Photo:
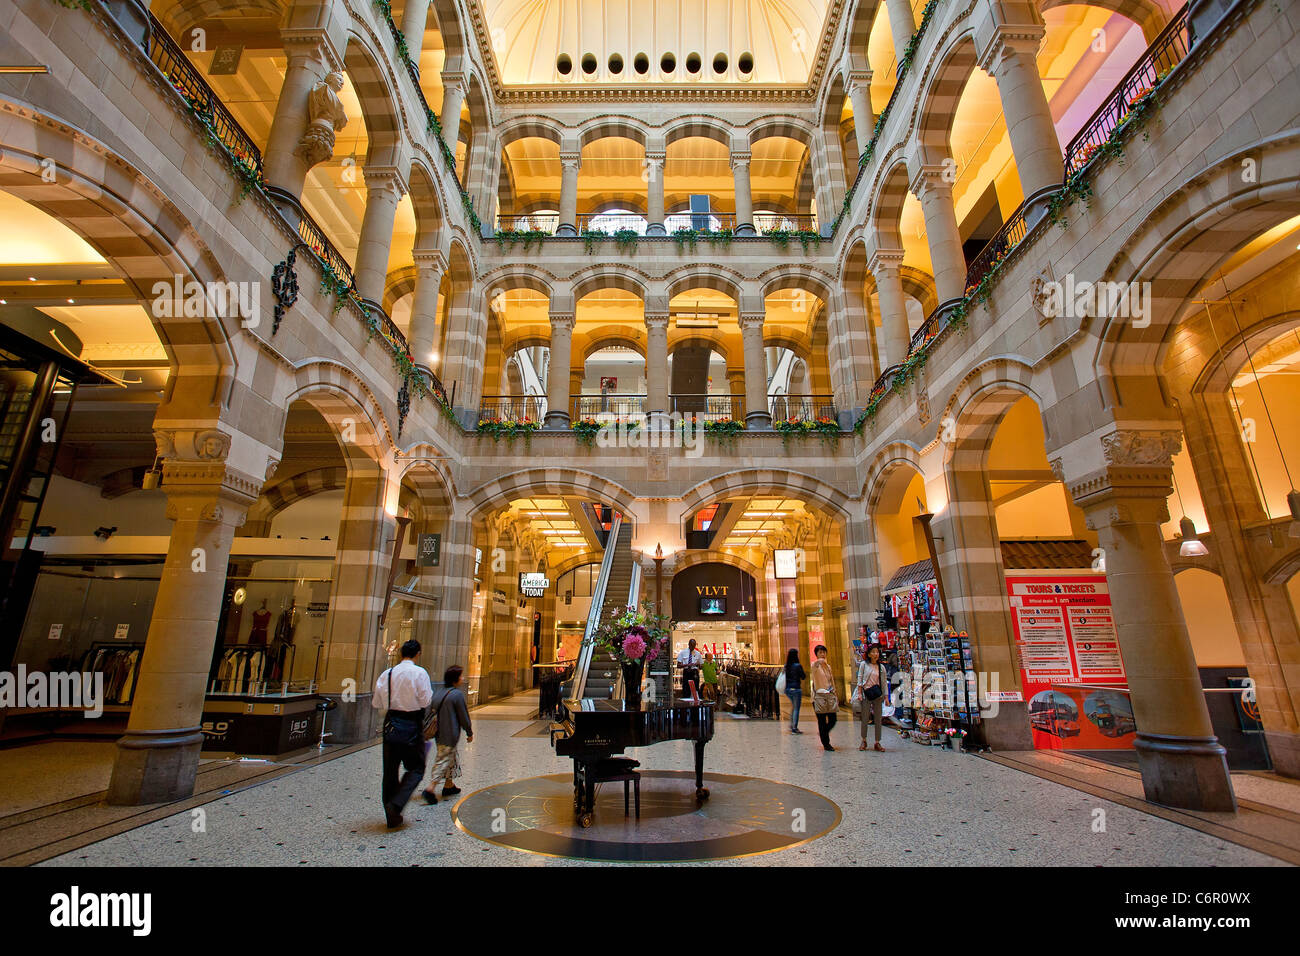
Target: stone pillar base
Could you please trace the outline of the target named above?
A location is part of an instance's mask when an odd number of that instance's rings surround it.
[[[1265,738],[1274,771],[1283,776],[1300,779],[1300,735],[1295,734],[1265,731]]]
[[[568,413],[557,411],[551,411],[546,414],[544,421],[544,428],[547,430],[569,430],[571,420]]]
[[[746,223],[737,225],[734,235],[737,237],[753,237],[757,235],[755,227],[751,224]]]
[[[327,745],[334,746],[353,744],[371,740],[376,734],[382,721],[382,715],[371,706],[372,694],[359,694],[352,702],[344,701],[341,694],[322,694],[322,696],[337,702],[338,707],[326,713],[325,731],[331,735],[326,738]]]
[[[203,735],[199,727],[184,729],[128,733],[117,742],[118,750],[106,799],[110,805],[131,806],[170,802],[187,798],[193,795]]]
[[[1187,737],[1139,733],[1135,742],[1146,799],[1154,803],[1181,809],[1205,811],[1236,812],[1237,806],[1226,761],[1226,752],[1215,737]]]
[[[772,420],[769,412],[751,412],[745,415],[745,428],[749,431],[768,431],[772,430]]]
[[[662,237],[667,235],[666,226],[662,223],[649,223],[645,235],[648,236],[657,236]]]
[[[1058,185],[1053,185],[1039,190],[1024,201],[1026,233],[1047,215],[1049,205],[1052,198],[1062,187]]]
[[[560,224],[557,228],[555,235],[562,237],[575,237],[579,234],[574,224]]]
[[[980,723],[972,734],[973,741],[967,747],[987,747],[994,751],[1022,751],[1034,749],[1033,738],[1028,715],[1028,704],[1022,701],[1003,701],[998,703],[997,716],[982,716]]]

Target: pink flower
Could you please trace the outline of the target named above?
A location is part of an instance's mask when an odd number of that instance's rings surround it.
[[[646,651],[646,644],[644,639],[634,634],[629,634],[625,639],[622,645],[623,654],[631,660],[640,660]]]

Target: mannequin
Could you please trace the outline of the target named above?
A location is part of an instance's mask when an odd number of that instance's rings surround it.
[[[252,629],[249,635],[248,644],[266,645],[268,638],[268,631],[272,615],[267,608],[267,599],[263,599],[260,608],[252,614]]]

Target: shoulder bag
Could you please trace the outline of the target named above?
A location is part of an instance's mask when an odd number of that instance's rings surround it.
[[[383,724],[383,741],[395,745],[410,746],[421,743],[419,725],[416,720],[394,714],[392,707],[392,667],[388,672],[389,682],[389,705]]]
[[[431,703],[429,710],[425,717],[423,727],[423,737],[425,741],[433,740],[439,732],[439,715],[442,707],[450,696],[452,690],[448,688],[436,706]]]

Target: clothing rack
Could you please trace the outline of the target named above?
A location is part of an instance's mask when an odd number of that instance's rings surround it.
[[[782,670],[782,665],[734,658],[714,659],[719,666],[719,695],[721,700],[730,704],[732,712],[758,719],[780,719],[780,697],[775,688],[776,680]]]
[[[92,643],[89,649],[82,655],[80,671],[104,673],[104,703],[132,704],[145,644],[141,642],[98,641]]]
[[[539,706],[537,719],[558,719],[562,695],[562,687],[573,675],[575,661],[533,665],[541,672],[538,679],[539,693]]]
[[[273,641],[270,645],[238,644],[225,644],[215,656],[209,687],[209,693],[242,694],[265,693],[269,684],[285,689],[289,683],[285,675],[291,672],[296,649],[296,645]]]

